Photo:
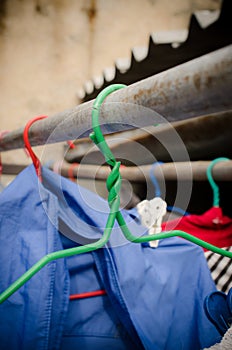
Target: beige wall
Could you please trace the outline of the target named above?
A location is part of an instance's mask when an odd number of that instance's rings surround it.
[[[191,12],[198,9],[217,9],[220,4],[220,0],[86,0],[0,0],[0,7],[0,107],[0,130],[12,130],[24,125],[26,121],[37,115],[43,114],[50,115],[71,107],[79,103],[77,91],[85,81],[102,72],[105,67],[112,66],[118,57],[129,57],[133,46],[148,45],[149,33],[160,30],[181,29],[187,27]],[[22,162],[27,161],[23,151],[13,151],[3,155],[3,161]],[[57,145],[46,149],[46,159],[53,158],[58,158],[62,156],[62,148]]]

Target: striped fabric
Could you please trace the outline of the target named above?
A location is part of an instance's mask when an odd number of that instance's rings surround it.
[[[232,286],[232,259],[220,255],[212,252],[208,250],[205,254],[209,268],[211,272],[212,277],[216,285],[217,289],[223,292],[227,293]],[[232,246],[225,248],[227,251],[232,252]]]

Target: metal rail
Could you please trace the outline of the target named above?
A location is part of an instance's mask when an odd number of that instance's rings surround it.
[[[165,180],[192,181],[190,180],[199,181],[206,181],[207,179],[206,171],[211,161],[195,161],[193,162],[187,162],[165,163],[154,168],[154,174],[157,180]],[[59,173],[65,177],[69,177],[71,173],[73,178],[83,179],[106,180],[110,172],[109,166],[103,166],[83,164],[79,164],[79,165],[63,163],[58,168]],[[144,165],[139,167],[135,166],[121,168],[120,172],[123,179],[126,179],[132,182],[143,182],[148,180],[150,176],[151,165]],[[215,165],[212,170],[212,175],[215,181],[232,181],[232,161],[224,161],[226,162],[221,162]],[[26,165],[4,164],[2,166],[2,174],[16,175],[26,167]],[[52,170],[55,164],[48,167]]]
[[[224,111],[232,108],[232,44],[224,48],[203,56],[143,80],[113,93],[108,97],[101,110],[101,116],[102,130],[104,134],[141,127],[152,125],[158,123],[170,122],[180,120],[220,111]],[[93,100],[33,124],[30,130],[29,135],[32,146],[41,145],[48,143],[53,143],[80,138],[88,136],[91,129],[91,115]],[[23,127],[2,137],[0,141],[0,151],[5,151],[24,147],[23,138],[22,139]]]

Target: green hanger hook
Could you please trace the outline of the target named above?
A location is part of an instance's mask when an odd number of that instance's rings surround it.
[[[229,158],[221,157],[214,159],[209,165],[206,172],[208,180],[210,184],[213,191],[213,207],[219,207],[220,196],[219,195],[219,188],[217,184],[215,182],[212,175],[212,168],[213,168],[215,164],[219,163],[220,162],[227,161],[231,160]]]
[[[107,188],[109,192],[108,200],[110,205],[110,201],[117,198],[117,203],[120,203],[120,197],[119,192],[121,183],[119,179],[121,179],[120,172],[120,162],[117,162],[114,156],[109,148],[101,131],[99,124],[99,110],[103,102],[108,95],[112,92],[121,88],[125,87],[125,85],[119,84],[110,85],[100,92],[95,101],[92,116],[92,121],[93,133],[89,136],[99,148],[103,154],[107,162],[112,168],[112,172],[107,179]],[[170,237],[178,236],[183,238],[207,249],[222,255],[232,258],[232,253],[225,250],[217,247],[194,236],[182,231],[178,230],[151,235],[146,235],[139,237],[133,235],[128,228],[124,219],[120,211],[118,205],[118,210],[116,214],[116,218],[121,229],[125,237],[130,241],[136,243],[141,243],[156,240],[164,239]],[[113,172],[113,176],[111,175]]]
[[[91,139],[98,147],[101,151],[104,156],[106,161],[110,166],[114,166],[116,162],[115,158],[106,142],[103,134],[99,125],[99,111],[102,104],[107,96],[113,92],[122,88],[126,87],[126,85],[120,84],[113,84],[115,85],[111,85],[103,90],[99,94],[95,100],[93,105],[92,116],[92,127],[93,131],[89,136]]]

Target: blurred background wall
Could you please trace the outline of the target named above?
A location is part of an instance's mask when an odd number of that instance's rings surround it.
[[[191,14],[197,10],[214,10],[220,8],[221,0],[73,0],[0,0],[0,130],[12,130],[25,125],[26,121],[37,115],[44,114],[48,116],[72,107],[80,103],[78,91],[86,81],[101,73],[107,66],[112,66],[117,58],[125,58],[130,56],[132,47],[148,45],[149,36],[152,32],[187,28]],[[9,162],[30,162],[22,150],[3,153],[2,158]],[[59,144],[47,147],[44,157],[58,159],[62,156],[63,147]],[[44,151],[38,146],[37,155]]]

